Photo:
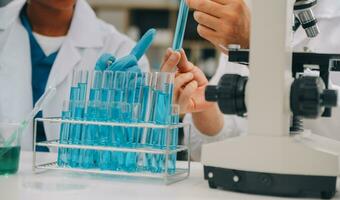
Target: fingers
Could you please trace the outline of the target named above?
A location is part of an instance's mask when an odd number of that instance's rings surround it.
[[[182,91],[178,99],[179,104],[181,107],[183,112],[191,112],[195,106],[195,104],[192,98],[192,97],[195,92],[195,91],[198,87],[197,81],[190,81],[192,82],[188,83]]]
[[[207,13],[216,17],[221,17],[222,15],[222,9],[220,8],[221,6],[220,4],[210,0],[187,0],[186,2],[189,7],[195,10],[201,11],[202,12]]]
[[[197,33],[203,38],[214,44],[217,42],[215,41],[218,35],[217,34],[214,30],[211,29],[199,24],[197,27]]]
[[[190,72],[194,67],[194,65],[190,62],[189,62],[184,50],[182,48],[179,53],[180,53],[181,58],[178,64],[178,70],[183,73]]]
[[[174,51],[170,49],[168,49],[164,57],[163,62],[161,66],[161,71],[164,72],[172,72],[176,70],[176,66],[177,66],[181,58],[181,56],[179,52]]]
[[[179,102],[178,101],[179,94],[184,87],[193,79],[193,74],[191,73],[181,73],[183,74],[178,74],[175,79],[174,86],[174,98],[175,102]]]
[[[209,28],[213,30],[217,30],[217,28],[221,27],[221,21],[220,19],[213,16],[199,11],[195,11],[194,14],[194,18],[197,23],[204,26]]]

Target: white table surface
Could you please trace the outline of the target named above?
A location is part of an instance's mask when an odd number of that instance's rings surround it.
[[[199,200],[213,199],[220,200],[265,200],[286,199],[266,196],[242,194],[220,190],[209,189],[208,184],[203,178],[203,166],[199,163],[192,163],[191,168],[191,174],[189,178],[183,181],[170,185],[165,185],[158,181],[151,179],[135,179],[131,177],[126,178],[113,176],[99,176],[66,172],[54,171],[50,170],[39,174],[32,173],[32,152],[23,152],[21,155],[21,160],[19,172],[15,175],[5,177],[0,175],[0,200],[27,200],[85,200],[89,199],[100,200],[110,199],[111,200],[139,199],[156,200],[175,200],[179,199],[188,200],[192,199]],[[338,193],[335,199],[340,199],[340,194]]]

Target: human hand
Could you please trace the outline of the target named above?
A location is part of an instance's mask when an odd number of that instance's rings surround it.
[[[250,12],[244,0],[186,0],[187,4],[190,8],[194,9],[194,18],[198,23],[197,31],[200,36],[210,42],[216,47],[223,52],[227,53],[226,47],[230,44],[240,44],[242,48],[249,48],[250,26]]]
[[[176,52],[168,48],[162,67],[160,71],[167,72],[175,71],[177,65],[177,69],[175,78],[174,89],[174,103],[180,105],[181,114],[188,113],[194,113],[201,112],[210,108],[215,103],[212,103],[205,101],[205,88],[208,83],[208,81],[203,72],[196,66],[189,62],[185,54],[184,50],[179,51],[181,52]],[[171,57],[175,58],[175,54],[177,58],[177,64],[176,63],[174,58],[174,62],[170,64],[170,59],[166,57]]]

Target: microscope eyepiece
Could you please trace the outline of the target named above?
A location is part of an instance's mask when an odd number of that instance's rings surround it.
[[[294,7],[295,14],[296,20],[297,18],[304,29],[308,37],[311,38],[316,37],[319,33],[319,29],[317,24],[317,20],[315,17],[313,12],[311,8],[317,4],[317,0],[297,0]]]

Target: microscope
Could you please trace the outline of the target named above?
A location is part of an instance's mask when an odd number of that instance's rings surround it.
[[[312,134],[303,129],[303,119],[315,119],[321,117],[331,117],[332,108],[338,106],[338,92],[329,88],[329,71],[339,71],[340,65],[340,55],[334,54],[323,54],[299,52],[292,52],[292,33],[301,26],[309,38],[317,37],[319,33],[318,25],[311,8],[317,4],[317,0],[255,0],[252,4],[252,23],[250,51],[242,49],[237,45],[229,45],[229,61],[249,65],[250,74],[249,78],[234,74],[224,74],[217,86],[208,86],[205,91],[206,101],[218,102],[220,109],[224,114],[248,117],[248,131],[246,135],[228,139],[214,143],[207,144],[202,147],[202,162],[204,166],[204,177],[208,181],[210,188],[220,188],[237,192],[277,196],[300,197],[320,197],[324,199],[332,198],[336,192],[336,184],[339,173],[339,162],[340,142]]]

